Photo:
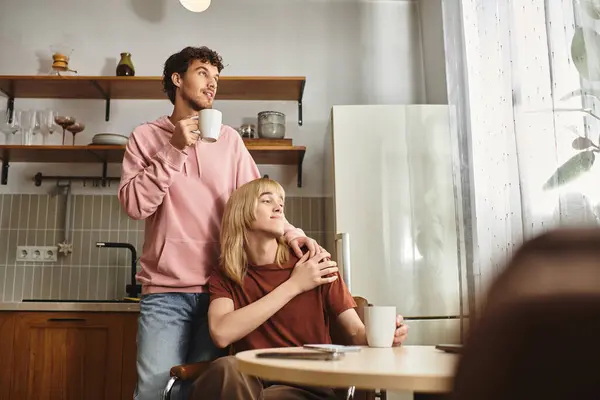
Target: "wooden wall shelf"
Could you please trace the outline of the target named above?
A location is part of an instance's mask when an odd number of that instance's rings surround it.
[[[0,157],[3,162],[25,162],[48,163],[97,163],[101,162],[114,163],[122,163],[125,146],[106,146],[102,145],[86,146],[60,146],[16,145],[2,145],[0,148]]]
[[[26,76],[0,75],[0,92],[4,93],[9,99],[9,107],[14,107],[14,98],[49,98],[72,99],[100,99],[106,101],[106,122],[110,117],[110,99],[143,99],[147,100],[158,99],[168,99],[162,90],[162,77],[71,76]],[[302,126],[302,101],[306,77],[244,77],[224,76],[220,78],[216,100],[253,100],[276,101],[298,101],[298,123]]]
[[[39,172],[34,178],[36,185],[40,187],[42,180],[76,180],[91,181],[106,187],[106,182],[118,180],[121,178],[107,176],[107,163],[121,163],[124,156],[125,146],[101,146],[97,145],[83,146],[33,146],[11,145],[0,145],[0,157],[2,161],[1,184],[6,186],[8,179],[8,170],[11,162],[62,163],[101,163],[103,167],[102,176],[91,177],[75,176],[45,176]],[[280,145],[260,145],[248,144],[253,140],[245,141],[248,149],[257,164],[262,165],[296,165],[298,169],[297,173],[298,179],[298,187],[302,187],[302,167],[306,149],[305,146]]]

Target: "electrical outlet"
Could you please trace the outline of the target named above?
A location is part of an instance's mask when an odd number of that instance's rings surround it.
[[[57,258],[58,248],[55,246],[17,246],[17,250],[16,259],[19,262],[56,262]]]

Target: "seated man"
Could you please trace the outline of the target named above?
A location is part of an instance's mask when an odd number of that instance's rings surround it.
[[[340,325],[355,345],[367,345],[365,327],[354,309],[356,304],[340,276],[335,262],[330,260],[330,254],[323,250],[311,258],[306,254],[298,260],[282,239],[284,224],[284,190],[276,181],[263,178],[249,182],[237,189],[226,204],[221,228],[221,264],[209,280],[210,302],[208,313],[209,331],[215,344],[222,348],[232,345],[232,353],[253,349],[300,346],[307,344],[331,343],[328,326],[334,321]],[[189,399],[334,399],[333,389],[301,387],[265,381],[238,373],[233,357],[229,356],[214,361],[206,372],[196,380]],[[399,315],[394,340],[396,346],[406,339],[407,329]]]

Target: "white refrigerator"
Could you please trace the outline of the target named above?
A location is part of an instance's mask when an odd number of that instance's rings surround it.
[[[461,302],[464,273],[464,241],[461,236],[460,215],[460,178],[456,176],[455,145],[450,132],[449,107],[445,105],[350,105],[332,107],[332,122],[335,225],[337,258],[345,280],[353,295],[365,297],[373,305],[394,305],[407,320],[409,327],[408,344],[460,343],[461,323],[466,315],[466,301]]]

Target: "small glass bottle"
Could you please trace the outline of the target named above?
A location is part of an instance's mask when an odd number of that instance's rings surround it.
[[[116,69],[116,76],[135,76],[135,70],[133,64],[131,60],[131,54],[125,52],[120,54],[121,58],[119,63]]]

